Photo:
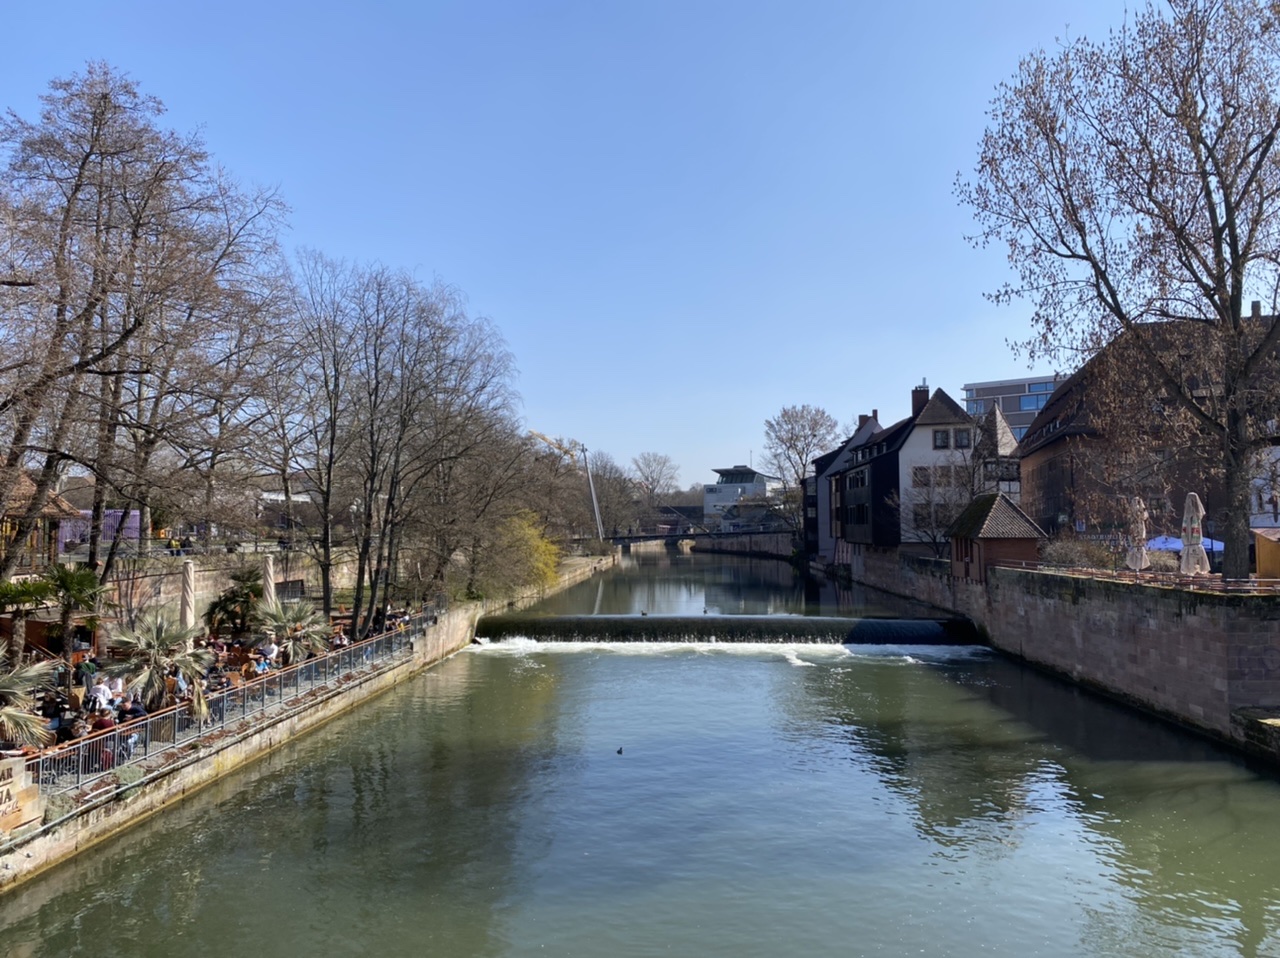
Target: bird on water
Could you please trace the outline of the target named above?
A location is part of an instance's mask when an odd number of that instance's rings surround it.
[[[622,755],[623,753],[623,749],[624,748],[620,747],[616,750],[618,755]]]

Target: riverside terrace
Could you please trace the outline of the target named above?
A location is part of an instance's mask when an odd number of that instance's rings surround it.
[[[251,731],[255,725],[301,710],[363,677],[379,671],[412,654],[414,640],[424,635],[437,619],[435,611],[402,618],[391,631],[207,695],[208,714],[201,720],[186,701],[139,719],[35,752],[23,750],[3,755],[24,761],[26,778],[38,794],[43,823],[31,822],[41,829],[55,828],[62,820],[79,814],[87,806],[109,800],[164,772],[170,766],[226,738]],[[0,853],[16,838],[11,825],[0,843]]]

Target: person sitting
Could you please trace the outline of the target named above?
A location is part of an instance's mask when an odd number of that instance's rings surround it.
[[[82,738],[91,733],[92,729],[87,711],[80,711],[70,725],[71,734],[73,738]]]
[[[268,637],[265,643],[259,647],[259,652],[263,655],[274,665],[279,652],[279,647],[275,642],[273,637]]]
[[[90,745],[93,750],[93,758],[99,770],[111,769],[115,762],[115,755],[109,739],[114,739],[114,736],[105,736]],[[91,730],[96,733],[116,728],[116,723],[109,708],[103,708],[98,711],[97,718],[91,723]]]
[[[255,668],[255,674],[259,676],[264,675],[270,671],[271,666],[270,661],[265,654],[258,654]]]
[[[39,714],[48,721],[47,727],[52,731],[56,731],[61,725],[63,708],[55,693],[49,692],[44,695],[39,708]]]
[[[148,713],[140,701],[127,694],[120,706],[118,714],[118,720],[121,724],[138,719],[146,717]]]
[[[104,675],[98,674],[94,683],[89,690],[89,700],[87,704],[90,704],[94,712],[109,708],[112,701],[112,693]]]

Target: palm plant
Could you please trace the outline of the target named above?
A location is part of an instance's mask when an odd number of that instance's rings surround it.
[[[13,620],[12,643],[12,658],[15,663],[20,660],[25,647],[26,619],[53,597],[53,590],[47,581],[40,579],[27,579],[25,580],[0,582],[0,614],[12,613]]]
[[[210,605],[205,614],[204,619],[210,631],[216,633],[225,628],[235,635],[248,632],[255,604],[263,595],[262,573],[260,569],[249,567],[231,573],[232,585],[221,593]]]
[[[258,604],[253,618],[258,626],[273,633],[276,642],[291,664],[301,661],[312,652],[319,654],[327,651],[329,629],[326,617],[311,603],[305,600],[290,600]]]
[[[15,654],[11,659],[9,643],[0,642],[0,740],[15,742],[24,745],[46,745],[54,738],[46,727],[46,719],[31,711],[35,704],[35,691],[52,686],[56,668],[53,662],[45,661],[23,665]]]
[[[207,716],[208,708],[202,681],[215,656],[211,650],[193,648],[194,639],[202,633],[198,627],[183,628],[173,615],[163,609],[144,613],[134,628],[123,628],[113,631],[113,645],[126,656],[125,660],[106,669],[109,675],[125,677],[128,691],[141,699],[148,711],[170,704],[167,680],[174,671],[181,675],[192,690],[192,712],[201,718]]]
[[[87,567],[58,564],[43,573],[42,580],[60,608],[59,631],[63,645],[63,654],[69,693],[73,681],[72,662],[73,650],[71,638],[71,618],[77,608],[94,610],[106,589],[99,581],[96,573]]]

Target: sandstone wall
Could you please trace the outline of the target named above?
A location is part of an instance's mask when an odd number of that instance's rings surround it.
[[[972,618],[994,647],[1140,706],[1248,748],[1258,734],[1245,732],[1235,715],[1241,710],[1280,708],[1280,596],[1224,594],[1096,579],[1053,572],[993,568],[985,585],[951,577],[945,561],[896,556],[888,551],[866,554],[861,580],[887,591],[916,598]]]

